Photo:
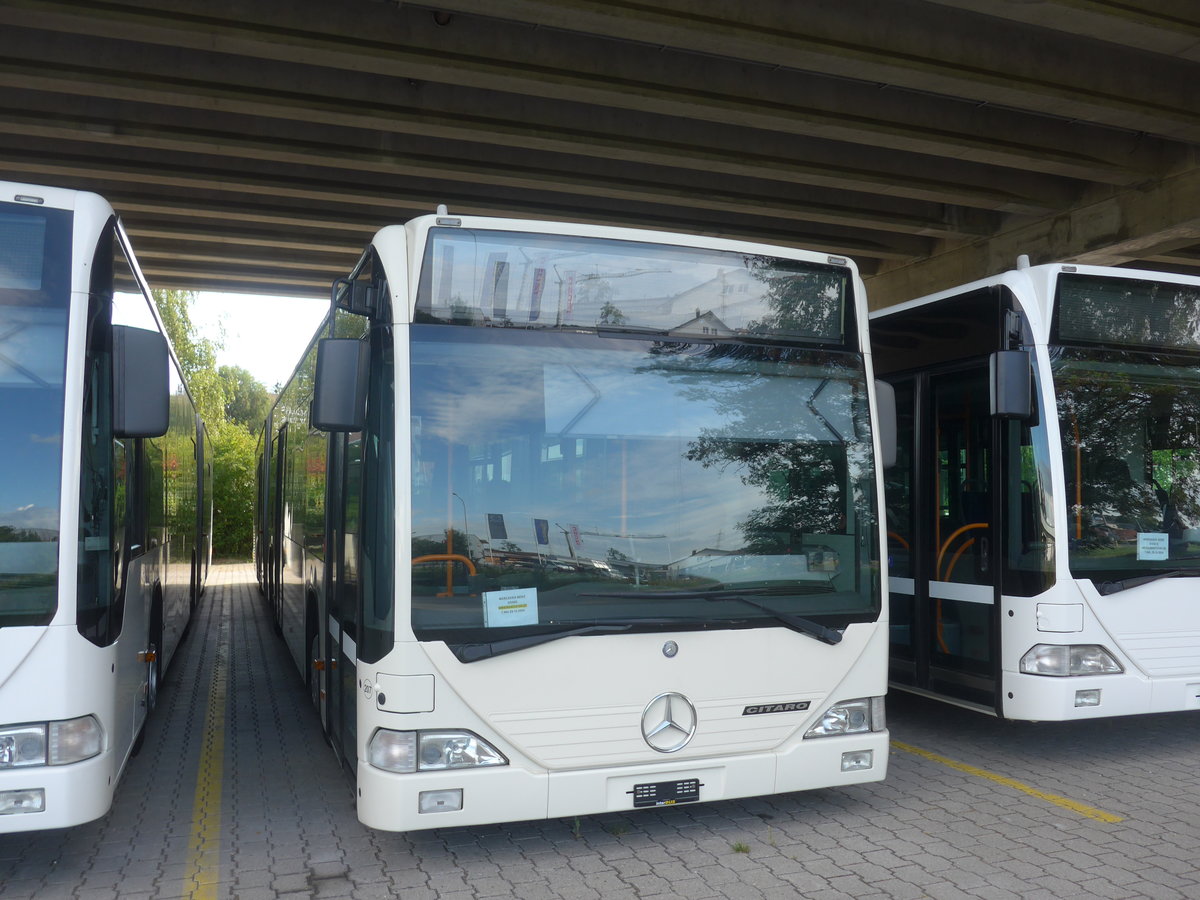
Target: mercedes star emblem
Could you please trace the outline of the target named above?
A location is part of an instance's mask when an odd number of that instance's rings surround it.
[[[687,697],[677,692],[667,692],[654,697],[647,705],[642,715],[641,726],[644,739],[651,748],[662,753],[672,753],[683,749],[694,736],[697,725],[696,709]]]

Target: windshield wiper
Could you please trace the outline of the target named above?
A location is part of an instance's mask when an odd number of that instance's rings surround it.
[[[1200,569],[1177,569],[1115,581],[1095,582],[1096,590],[1102,595],[1108,595],[1163,579],[1184,576],[1200,576]]]
[[[469,663],[536,646],[570,636],[628,631],[633,623],[593,624],[551,632],[508,638],[490,642],[466,644],[448,644],[451,650],[461,662]]]
[[[765,612],[773,619],[791,629],[831,645],[839,643],[843,636],[841,631],[829,628],[806,618],[775,610],[766,605],[727,590],[689,592],[685,591],[653,592],[643,595],[656,599],[700,599],[708,601],[721,601],[726,600],[741,603]],[[584,597],[614,599],[624,599],[638,595],[634,592],[614,592],[612,593],[589,593],[579,595]]]

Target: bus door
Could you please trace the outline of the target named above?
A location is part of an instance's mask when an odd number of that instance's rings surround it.
[[[982,364],[896,381],[900,455],[896,469],[887,476],[891,617],[891,678],[896,683],[991,708],[995,700],[996,568],[994,507],[994,453],[987,359]]]
[[[885,474],[888,523],[891,677],[892,683],[990,710],[997,704],[1000,569],[999,524],[1000,421],[991,414],[989,357],[1002,346],[1006,318],[997,293],[986,291],[948,300],[916,311],[877,320],[881,363],[896,391],[899,454],[896,467]]]
[[[919,456],[927,465],[924,539],[920,541],[921,573],[917,602],[925,611],[922,627],[927,654],[921,667],[926,690],[991,707],[995,701],[994,646],[997,629],[996,529],[993,515],[994,477],[993,421],[990,411],[988,366],[984,363],[927,378],[928,414],[923,443],[930,451]]]
[[[362,472],[361,467],[362,433],[337,433],[331,434],[328,464],[327,531],[327,608],[320,627],[323,634],[321,644],[325,673],[325,723],[331,744],[339,758],[353,770],[356,760],[356,676],[358,629],[358,612],[360,604],[359,549]]]

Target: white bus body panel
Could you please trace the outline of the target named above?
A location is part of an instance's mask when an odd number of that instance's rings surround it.
[[[1200,709],[1200,608],[1194,602],[1199,585],[1196,578],[1169,578],[1101,596],[1089,579],[1065,580],[1038,598],[1006,598],[1002,642],[1004,657],[1004,716],[1029,720],[1058,721]],[[1060,677],[1020,674],[1020,657],[1036,643],[1059,644],[1097,644],[1110,651],[1126,670],[1121,674]],[[1099,705],[1075,707],[1076,691],[1100,690]]]
[[[109,810],[115,788],[147,716],[148,665],[144,660],[144,636],[148,633],[154,587],[149,582],[159,566],[158,551],[145,554],[129,564],[127,595],[121,637],[108,647],[98,647],[82,638],[76,628],[74,607],[60,608],[51,626],[0,628],[0,704],[4,725],[57,721],[93,714],[103,730],[103,749],[99,756],[77,763],[59,766],[33,766],[0,771],[0,791],[42,788],[46,791],[46,812],[0,816],[0,833],[73,826],[97,819]]]
[[[113,794],[147,714],[148,666],[144,659],[155,588],[165,573],[166,547],[153,548],[129,562],[121,636],[111,645],[99,648],[80,635],[77,626],[77,583],[79,511],[79,473],[87,311],[97,241],[115,214],[110,204],[98,194],[29,184],[4,183],[6,201],[19,194],[42,198],[44,207],[72,210],[71,294],[64,380],[64,424],[61,431],[63,461],[60,486],[57,608],[50,626],[0,628],[0,726],[45,722],[95,715],[103,730],[103,748],[99,756],[73,764],[0,770],[0,791],[44,788],[47,808],[41,813],[0,815],[0,833],[67,827],[95,820],[109,811]],[[164,612],[165,647],[158,647],[164,672],[185,630],[189,613],[185,598]],[[156,311],[147,304],[139,326],[165,332]],[[191,572],[186,564],[167,579],[187,585]],[[145,284],[135,259],[129,259],[140,281]]]
[[[1055,290],[1060,273],[1154,280],[1160,282],[1197,285],[1196,277],[1167,272],[1055,263],[1006,272],[872,312],[871,319],[881,318],[1000,284],[1013,291],[1034,342],[1032,349],[1040,378],[1036,384],[1047,419],[1043,422],[1049,445],[1054,531],[1058,537],[1055,552],[1055,585],[1042,595],[1031,597],[1003,596],[1000,620],[1001,680],[998,689],[1004,718],[1034,721],[1064,721],[1200,709],[1200,608],[1195,601],[1200,578],[1168,578],[1109,595],[1101,595],[1089,579],[1074,579],[1069,567],[1069,553],[1062,536],[1070,533],[1061,433],[1049,347]],[[1061,677],[1021,674],[1020,658],[1036,644],[1097,644],[1110,651],[1126,670],[1123,674]],[[1075,707],[1076,691],[1101,690],[1099,706]],[[919,690],[914,692],[985,712],[994,710]],[[915,592],[913,580],[892,578],[893,588],[905,593]],[[1078,621],[1081,626],[1065,631],[1047,624]],[[1043,630],[1038,629],[1039,606]]]
[[[885,695],[887,686],[887,602],[876,621],[848,626],[842,643],[831,646],[784,628],[573,637],[464,665],[442,643],[417,643],[412,632],[404,574],[411,570],[411,546],[400,527],[394,549],[397,597],[394,650],[377,663],[357,662],[357,809],[360,822],[379,830],[404,831],[635,810],[630,792],[635,784],[699,778],[701,802],[879,781],[886,776],[889,742],[887,729],[857,735],[803,739],[804,734],[834,702]],[[401,373],[409,372],[409,325],[413,320],[421,255],[438,217],[425,216],[379,230],[372,242],[387,272],[392,304],[396,374],[394,502],[399,525],[411,507],[411,443],[407,438],[411,414],[409,390],[400,388]],[[497,748],[510,762],[504,766],[397,775],[367,763],[369,738],[378,730],[460,729],[472,731]],[[595,237],[744,252],[762,250],[762,245],[708,237],[578,224],[448,215],[459,226]],[[641,733],[641,716],[654,696],[673,691],[686,695],[695,706],[699,724],[693,740],[679,752],[662,753],[648,747]],[[421,792],[458,789],[464,791],[462,810],[422,814],[417,811]],[[874,410],[875,398],[864,302],[857,317],[868,396]],[[745,706],[808,700],[806,711],[743,716]],[[842,753],[871,750],[871,768],[843,773]],[[829,265],[830,254],[788,248],[786,257]],[[850,271],[857,299],[866,295],[854,261],[838,259]],[[670,660],[661,648],[672,639],[681,648]],[[880,560],[887,560],[882,527],[878,534]],[[882,498],[882,471],[875,469],[877,497]],[[394,690],[402,685],[411,690],[410,703]],[[386,711],[377,700],[386,693],[388,707],[412,712]],[[879,456],[878,432],[873,429],[874,453]]]
[[[830,646],[782,628],[564,638],[547,644],[470,664],[460,664],[443,644],[403,645],[378,664],[359,663],[358,813],[365,825],[386,830],[406,830],[633,810],[632,785],[698,777],[701,802],[881,780],[887,772],[888,731],[804,740],[803,735],[832,702],[884,694],[886,627],[872,623],[849,626],[840,645]],[[457,728],[473,731],[498,748],[509,759],[509,766],[410,774],[388,773],[367,764],[367,743],[376,729]],[[695,738],[678,753],[661,753],[648,747],[641,733],[641,715],[652,698],[667,691],[679,691],[693,702],[698,717]],[[374,685],[383,678],[433,671],[436,713],[397,713],[380,710]],[[418,794],[422,791],[463,789],[463,810],[419,815]],[[873,767],[855,772],[840,771],[843,752],[873,751]],[[746,706],[809,701],[808,710],[745,716]],[[661,648],[670,639],[680,645],[677,657],[667,659]],[[390,708],[404,701],[388,695]],[[406,658],[416,664],[401,673]]]
[[[105,815],[111,803],[118,770],[131,741],[113,739],[131,726],[130,711],[116,708],[119,678],[115,661],[120,643],[100,649],[81,639],[73,624],[0,629],[0,659],[4,659],[4,679],[0,684],[0,707],[5,725],[69,719],[90,714],[97,717],[104,731],[104,748],[99,756],[77,763],[60,766],[37,766],[0,770],[0,791],[43,788],[46,795],[44,812],[0,816],[0,833],[73,826]],[[25,654],[14,666],[10,655]]]

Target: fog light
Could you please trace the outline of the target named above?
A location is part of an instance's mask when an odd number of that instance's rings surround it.
[[[463,809],[463,789],[458,789],[448,790],[424,791],[419,793],[419,813],[423,814],[450,811],[457,811]]]
[[[26,790],[12,790],[0,792],[0,815],[6,815],[43,812],[45,808],[45,789],[28,789]]]
[[[1089,689],[1075,691],[1074,707],[1096,707],[1100,705],[1101,699],[1101,689]]]
[[[848,772],[871,769],[873,766],[873,750],[866,750],[862,751],[848,751],[841,754],[841,771]]]

